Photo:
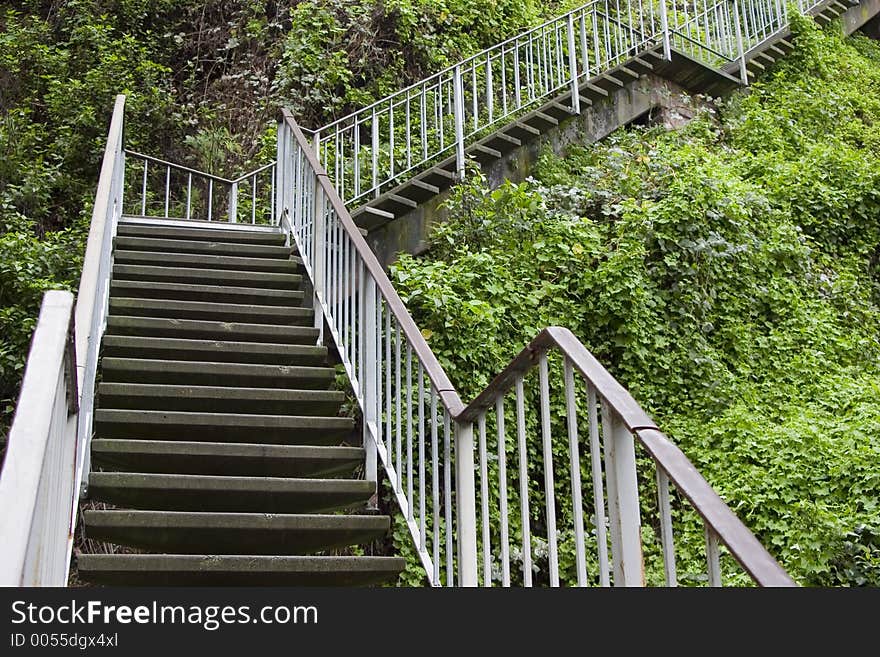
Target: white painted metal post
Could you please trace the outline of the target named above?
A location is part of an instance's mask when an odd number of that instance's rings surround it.
[[[477,532],[475,478],[474,473],[474,440],[472,422],[456,423],[456,445],[455,449],[457,520],[458,538],[459,584],[466,587],[478,587],[477,558]]]
[[[456,148],[456,162],[457,176],[458,180],[463,180],[465,175],[465,157],[464,134],[464,110],[463,85],[460,66],[455,66],[453,73],[453,80],[454,102],[453,104],[454,114]]]
[[[573,15],[569,13],[568,18],[567,33],[570,78],[572,101],[572,112],[575,114],[581,114],[578,74],[577,56],[576,49],[574,31]]]
[[[670,36],[668,22],[667,8],[666,4],[667,0],[661,0],[659,10],[662,30],[664,59],[667,61],[671,61],[671,49]]]
[[[605,441],[606,476],[608,487],[608,499],[614,581],[614,586],[644,586],[644,575],[640,527],[640,516],[634,444],[634,437],[612,409],[603,408],[603,434]]]
[[[274,205],[275,211],[275,215],[272,219],[280,225],[280,218],[284,211],[285,207],[285,187],[287,171],[286,162],[286,134],[287,126],[285,121],[280,121],[277,126],[276,139],[276,159],[274,191],[275,195]]]
[[[365,315],[359,319],[364,330],[364,371],[360,373],[360,382],[363,392],[363,445],[366,452],[366,480],[373,482],[378,481],[378,457],[377,442],[381,431],[378,416],[378,353],[377,300],[375,279],[367,273],[362,282],[361,288],[364,298],[362,306]],[[371,499],[371,507],[375,508],[376,498]],[[412,498],[408,501],[412,504]]]
[[[325,195],[320,183],[320,178],[316,175],[314,179],[314,200],[312,259],[312,267],[314,294],[313,293],[314,326],[318,331],[317,344],[322,346],[323,342],[324,315],[321,302],[326,300],[325,258],[326,238],[326,228]]]
[[[743,85],[748,86],[749,83],[748,78],[742,34],[740,6],[739,0],[734,0],[734,18],[736,33],[737,44],[739,61],[740,75]]]
[[[229,223],[237,223],[237,211],[238,189],[238,182],[233,182],[230,187],[228,209]]]

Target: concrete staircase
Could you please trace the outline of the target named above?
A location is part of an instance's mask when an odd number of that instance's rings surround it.
[[[366,504],[376,493],[376,483],[354,478],[354,472],[364,461],[363,449],[354,444],[354,420],[338,416],[344,393],[330,390],[336,371],[327,365],[327,347],[317,346],[312,309],[303,305],[302,264],[277,230],[150,224],[122,219],[116,239],[107,328],[103,343],[88,496],[109,508],[84,511],[84,537],[127,548],[104,554],[78,554],[78,576],[94,583],[128,585],[362,585],[393,581],[404,566],[402,558],[367,556],[340,556],[333,551],[382,538],[389,530],[390,518],[367,511]]]

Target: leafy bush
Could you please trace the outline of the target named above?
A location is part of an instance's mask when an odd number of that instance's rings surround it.
[[[679,132],[639,128],[621,130],[593,148],[573,147],[564,160],[545,153],[532,180],[490,191],[478,175],[456,189],[449,203],[452,220],[437,231],[427,258],[402,257],[392,271],[397,285],[420,325],[430,332],[432,348],[466,398],[476,394],[544,325],[569,326],[658,421],[757,536],[801,583],[819,585],[878,585],[878,486],[880,482],[880,359],[877,255],[880,251],[880,163],[877,159],[880,118],[880,46],[860,37],[846,39],[798,19],[795,52],[749,90],[705,112]],[[702,539],[697,534],[685,540],[682,572],[701,570],[688,551]],[[531,492],[540,500],[541,478],[535,477]]]

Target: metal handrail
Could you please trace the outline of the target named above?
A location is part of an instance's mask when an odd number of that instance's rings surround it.
[[[306,130],[341,199],[352,208],[377,197],[453,154],[456,175],[463,176],[466,150],[503,120],[511,121],[544,102],[568,103],[572,115],[580,114],[580,87],[651,49],[662,46],[664,57],[670,59],[674,48],[717,70],[739,60],[740,81],[747,86],[746,53],[755,45],[771,37],[788,24],[786,3],[782,0],[690,0],[681,3],[670,0],[592,0],[586,4],[503,41],[366,106],[312,130]],[[799,11],[807,13],[824,0],[798,0]]]
[[[140,196],[134,199],[140,216],[149,216],[166,219],[172,218],[172,203],[176,185],[172,185],[172,175],[185,175],[186,185],[179,181],[180,187],[184,188],[182,205],[184,209],[179,218],[189,220],[202,217],[208,221],[220,221],[223,216],[229,223],[236,223],[240,220],[239,211],[239,193],[242,182],[250,186],[250,224],[256,224],[258,201],[264,200],[258,192],[259,175],[268,173],[269,182],[268,188],[262,192],[268,199],[268,216],[265,222],[272,223],[276,220],[274,205],[276,177],[275,172],[275,160],[232,179],[209,173],[131,150],[125,150],[125,157],[144,162],[140,178]],[[162,209],[160,213],[150,214],[151,207],[148,203],[151,190],[150,163],[163,174],[160,178],[161,187],[157,195]],[[224,188],[225,205],[215,203],[216,187]],[[200,199],[194,191],[194,182],[197,189],[201,180],[205,199]],[[219,205],[223,212],[214,210]]]
[[[693,506],[704,524],[708,582],[721,584],[720,543],[758,585],[791,586],[794,582],[705,481],[681,451],[664,436],[637,403],[566,328],[548,327],[481,393],[466,407],[359,230],[289,110],[283,110],[278,132],[279,196],[276,204],[284,216],[283,224],[298,249],[315,290],[316,326],[327,324],[362,411],[368,480],[376,480],[381,461],[431,584],[491,585],[494,565],[500,564],[502,585],[512,584],[506,475],[502,475],[504,494],[499,506],[500,527],[491,522],[488,478],[494,468],[488,456],[487,426],[494,422],[489,410],[495,406],[499,469],[508,456],[503,397],[515,390],[520,518],[522,583],[531,586],[533,565],[527,481],[533,465],[527,457],[525,379],[534,368],[540,372],[540,420],[545,472],[544,494],[550,585],[559,584],[553,445],[551,430],[548,356],[558,353],[564,362],[568,436],[579,584],[587,584],[586,551],[580,477],[578,395],[574,372],[579,372],[589,398],[588,427],[600,585],[610,584],[609,567],[616,585],[644,585],[643,558],[635,448],[638,443],[655,462],[664,574],[669,585],[677,585],[670,482]],[[609,561],[605,536],[605,490],[603,486],[603,452],[611,552]],[[500,557],[491,552],[492,537],[500,532]],[[478,552],[482,552],[483,570],[478,569]],[[477,479],[480,492],[480,511],[477,507]]]
[[[7,450],[0,478],[0,533],[3,539],[0,567],[0,586],[62,586],[66,584],[76,518],[78,483],[76,479],[78,390],[75,345],[73,337],[73,294],[61,291],[50,291],[45,294],[32,340],[15,415],[9,434]]]

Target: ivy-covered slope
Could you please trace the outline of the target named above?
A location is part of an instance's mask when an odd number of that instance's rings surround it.
[[[797,50],[748,91],[718,105],[678,132],[639,128],[621,130],[593,148],[572,148],[564,160],[545,155],[532,181],[488,191],[480,177],[458,188],[450,204],[453,220],[438,231],[427,258],[402,257],[393,272],[399,290],[465,399],[479,391],[544,325],[568,326],[634,395],[796,579],[810,585],[880,585],[880,125],[880,45],[861,37],[846,39],[802,19],[795,25]]]

